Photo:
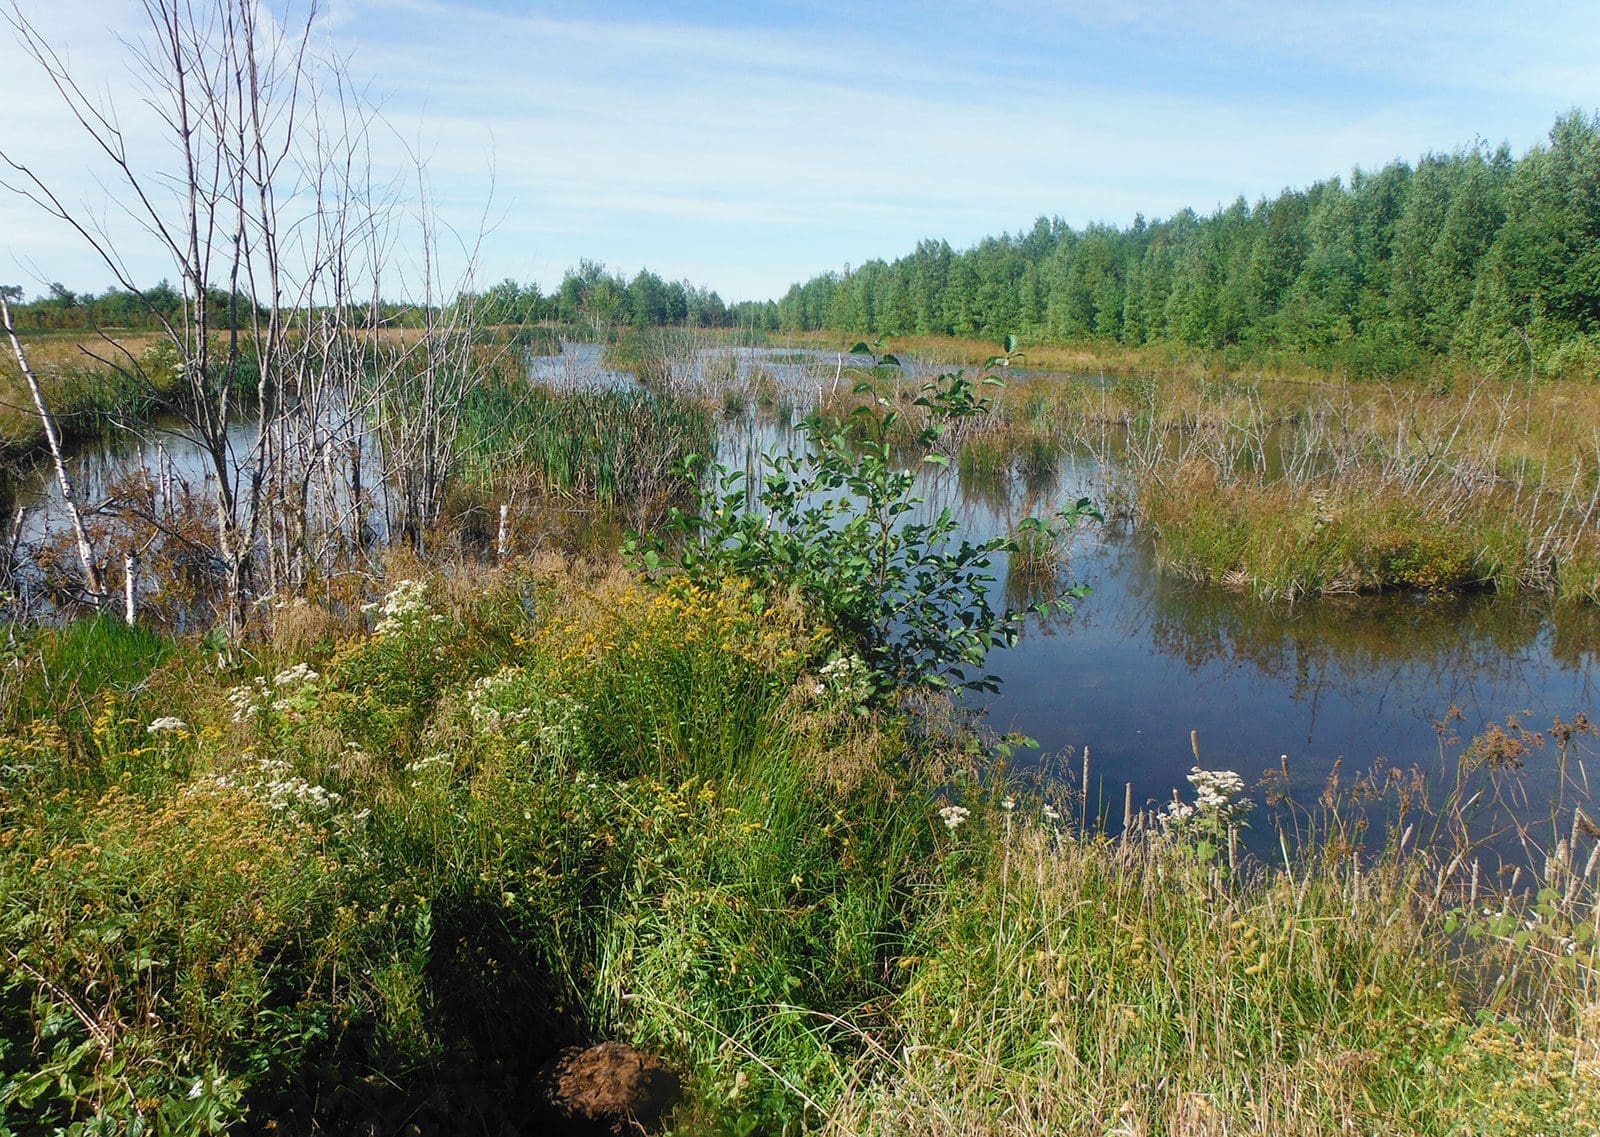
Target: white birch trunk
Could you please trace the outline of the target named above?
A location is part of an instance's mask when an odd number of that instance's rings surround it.
[[[83,521],[76,493],[64,459],[58,430],[45,402],[40,384],[28,361],[25,351],[12,323],[9,306],[4,296],[0,294],[0,317],[39,416],[56,473],[64,504],[69,516],[90,599],[97,607],[103,603],[105,596],[104,586]]]

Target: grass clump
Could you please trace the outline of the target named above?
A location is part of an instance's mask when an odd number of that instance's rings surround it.
[[[561,329],[542,325],[519,325],[494,328],[496,342],[519,348],[528,356],[550,356],[562,354],[563,349]]]
[[[1152,486],[1141,492],[1142,517],[1159,533],[1162,558],[1183,575],[1245,588],[1263,597],[1292,599],[1305,595],[1372,592],[1393,588],[1432,592],[1494,588],[1511,593],[1540,583],[1525,576],[1529,554],[1504,511],[1487,505],[1448,519],[1438,517],[1418,494],[1368,495],[1357,488],[1309,490],[1282,485],[1218,483],[1207,468],[1178,470],[1170,485]],[[1595,554],[1582,539],[1573,547],[1570,565]]]
[[[851,1089],[835,1115],[834,1131],[856,1133],[1174,1134],[1321,1134],[1350,1131],[1416,1134],[1588,1133],[1599,1122],[1600,1006],[1565,937],[1593,919],[1592,896],[1553,922],[1453,906],[1437,860],[1388,853],[1376,859],[1228,872],[1190,841],[1154,832],[1126,842],[1064,834],[1057,825],[1006,815],[1002,830],[987,836],[977,889],[946,888],[910,959],[911,980],[895,1005],[903,1040],[889,1069]],[[1509,980],[1540,977],[1513,996]],[[1510,928],[1542,929],[1520,940]]]
[[[622,328],[606,339],[602,355],[602,365],[611,370],[633,372],[642,385],[664,391],[684,392],[690,384],[700,350],[707,341],[705,337],[686,327]]]

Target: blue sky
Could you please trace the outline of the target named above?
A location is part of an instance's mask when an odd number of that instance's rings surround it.
[[[376,156],[402,169],[408,146],[424,154],[435,203],[465,245],[488,218],[475,273],[484,284],[509,276],[551,288],[581,256],[713,287],[727,299],[770,297],[810,274],[909,251],[920,237],[942,237],[958,247],[1046,216],[1117,223],[1220,204],[1481,140],[1525,151],[1567,110],[1600,108],[1600,4],[1350,3],[989,2],[765,4],[326,0],[317,24],[318,43],[343,55],[380,101],[389,127]],[[66,197],[119,224],[55,100],[6,35],[0,35],[0,93],[9,109],[4,148],[39,168]],[[20,0],[24,10],[139,132],[140,104],[116,37],[137,36],[140,5],[128,0]],[[49,278],[99,290],[110,280],[70,234],[8,196],[0,200],[0,280],[38,291]],[[132,232],[122,238],[140,275],[171,275]]]

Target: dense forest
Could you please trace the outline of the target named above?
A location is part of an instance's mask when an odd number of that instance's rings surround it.
[[[1263,360],[1297,359],[1358,374],[1396,374],[1447,356],[1493,371],[1593,377],[1600,372],[1600,117],[1573,112],[1555,122],[1548,141],[1516,159],[1507,146],[1471,148],[1327,180],[1250,204],[1241,198],[1205,217],[1188,208],[1164,220],[1074,228],[1056,216],[957,253],[945,240],[929,239],[892,263],[877,259],[793,285],[780,300],[725,303],[715,291],[641,270],[630,278],[586,259],[551,292],[512,279],[456,298],[489,325],[556,323],[603,329],[627,326],[745,327],[773,331],[831,330],[849,334],[980,336],[993,339],[1012,331],[1041,342],[1170,343]],[[79,296],[60,285],[16,311],[19,328],[149,327],[180,309],[179,297],[165,282],[140,295],[117,289]],[[420,320],[420,312],[394,304],[384,319],[399,326]],[[230,308],[226,292],[215,293],[219,315]]]
[[[792,286],[776,306],[782,330],[829,329],[855,334],[994,336],[1014,331],[1044,341],[1172,342],[1260,356],[1291,355],[1361,373],[1399,372],[1433,357],[1454,356],[1491,369],[1527,371],[1531,357],[1541,371],[1593,377],[1600,368],[1600,119],[1573,112],[1557,121],[1547,142],[1515,160],[1508,148],[1473,148],[1338,178],[1249,204],[1242,198],[1204,218],[1188,208],[1166,220],[1074,229],[1061,220],[1040,218],[1028,232],[990,238],[961,253],[942,240],[927,240],[893,263],[878,260]]]

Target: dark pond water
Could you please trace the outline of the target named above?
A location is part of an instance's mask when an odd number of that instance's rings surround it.
[[[1287,759],[1297,800],[1313,801],[1335,763],[1358,770],[1380,760],[1447,773],[1473,734],[1514,714],[1539,727],[1596,707],[1596,614],[1586,609],[1557,613],[1514,599],[1394,596],[1312,601],[1285,608],[1171,579],[1159,572],[1147,542],[1132,534],[1081,542],[1070,564],[1070,575],[1094,589],[1070,620],[1030,626],[1021,644],[993,660],[1004,685],[988,706],[992,724],[1038,737],[1044,753],[1091,749],[1091,791],[1120,813],[1123,783],[1132,783],[1135,803],[1167,797],[1194,764],[1190,733],[1197,732],[1204,766],[1237,770],[1251,780]],[[1523,776],[1531,803],[1559,798],[1553,754],[1535,756]]]
[[[1313,802],[1335,768],[1352,775],[1378,763],[1429,770],[1437,783],[1449,778],[1473,736],[1513,715],[1537,730],[1600,708],[1600,609],[1525,597],[1392,594],[1271,604],[1238,592],[1193,584],[1162,571],[1149,540],[1124,524],[1081,531],[1071,543],[1060,580],[1089,586],[1091,593],[1072,614],[1030,619],[1018,646],[991,655],[989,669],[1003,681],[999,694],[975,699],[997,732],[1017,731],[1038,741],[1037,761],[1081,779],[1083,750],[1090,750],[1089,806],[1117,828],[1128,786],[1136,809],[1170,799],[1195,764],[1194,740],[1206,768],[1237,770],[1250,784],[1287,763],[1294,799]],[[924,468],[920,484],[925,516],[947,505],[976,538],[1012,531],[1019,520],[1100,492],[1106,473],[1088,453],[1066,454],[1050,477],[1025,477],[1019,468],[998,476],[965,476],[957,469]],[[1554,803],[1573,804],[1573,787],[1559,778],[1554,747],[1533,753],[1506,792],[1519,795],[1522,818],[1543,817]],[[799,445],[797,434],[754,415],[724,424],[723,461],[748,467],[757,453]],[[1579,740],[1566,773],[1584,800],[1592,749]],[[1018,609],[1037,597],[1035,586],[1013,587],[1001,557],[996,585]]]
[[[1038,739],[1042,761],[1057,760],[1076,777],[1085,746],[1091,753],[1090,797],[1116,827],[1127,784],[1137,805],[1169,799],[1195,763],[1190,734],[1196,731],[1204,766],[1237,770],[1250,781],[1287,759],[1297,798],[1312,800],[1336,762],[1357,770],[1378,760],[1448,772],[1472,735],[1515,714],[1537,728],[1599,708],[1600,611],[1523,598],[1390,595],[1270,605],[1237,593],[1191,585],[1161,572],[1149,543],[1137,532],[1113,526],[1082,531],[1072,544],[1061,578],[1093,589],[1072,615],[1030,620],[1020,644],[990,658],[1002,693],[983,698],[991,725]],[[835,355],[746,348],[711,351],[685,365],[679,381],[766,395],[726,400],[720,460],[752,467],[760,453],[804,444],[792,425],[798,412],[837,379]],[[1104,473],[1088,455],[1067,455],[1049,477],[1026,479],[1019,473],[977,479],[929,466],[921,482],[928,512],[947,506],[979,538],[1007,530],[1023,517],[1094,492]],[[132,465],[151,464],[159,446],[180,471],[203,477],[180,436],[158,430],[143,442],[87,451],[78,461],[86,481],[101,485]],[[573,344],[561,355],[530,360],[531,377],[553,385],[630,383],[629,374],[602,370],[598,347]],[[1531,814],[1561,796],[1553,751],[1533,754],[1520,776]],[[20,499],[32,504],[35,528],[49,524],[54,489],[43,477]],[[1568,773],[1586,779],[1589,761],[1582,757]],[[997,590],[1008,585],[1002,559]]]

